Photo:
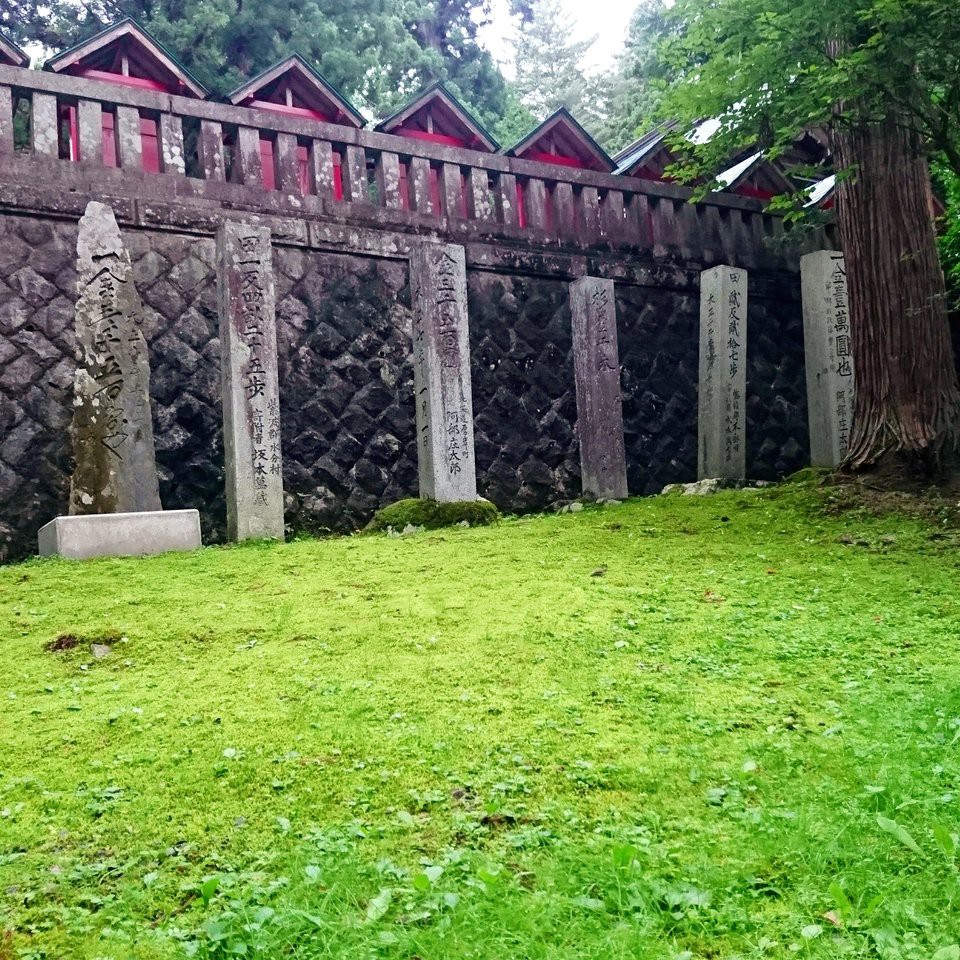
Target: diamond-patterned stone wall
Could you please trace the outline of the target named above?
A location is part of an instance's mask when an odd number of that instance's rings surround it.
[[[618,285],[616,289],[625,439],[629,491],[635,494],[659,493],[666,483],[696,480],[697,454],[697,396],[699,324],[699,295],[648,287],[633,287]]]
[[[565,282],[494,274],[469,273],[468,288],[476,452],[479,492],[505,510],[540,510],[556,500],[576,498],[580,493],[579,445],[575,434],[576,415],[568,286]]]
[[[345,532],[363,526],[379,505],[417,492],[408,274],[405,261],[278,246],[274,247],[287,521],[296,530]],[[0,561],[34,553],[38,528],[66,508],[71,463],[69,440],[74,368],[75,224],[4,214],[0,219]],[[538,510],[581,494],[567,280],[470,270],[468,282],[479,491],[506,510]],[[168,232],[127,229],[124,234],[145,308],[161,495],[165,508],[199,508],[206,542],[222,540],[225,522],[214,240]],[[632,494],[657,492],[666,483],[694,478],[696,466],[696,394],[698,302],[695,292],[617,284],[617,300],[629,483]],[[748,469],[752,477],[774,477],[802,466],[807,457],[801,310],[790,278],[768,282],[751,302],[748,390]]]

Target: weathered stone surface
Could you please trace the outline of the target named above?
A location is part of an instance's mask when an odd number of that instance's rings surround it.
[[[417,494],[410,299],[406,261],[274,244],[287,525],[296,530],[349,532],[365,525],[378,506]],[[467,270],[478,490],[506,511],[539,510],[581,496],[567,276],[551,276],[556,259],[536,248],[491,246],[489,267]],[[76,222],[5,213],[0,223],[0,559],[18,558],[36,550],[36,530],[51,517],[66,510],[70,469],[69,425],[75,367]],[[166,508],[200,508],[204,542],[222,542],[226,535],[215,244],[212,237],[143,228],[123,234],[145,309],[143,325],[151,360],[151,389],[161,497]],[[599,259],[590,274],[615,266],[618,323],[629,486],[632,493],[657,493],[666,483],[696,479],[698,302],[691,276],[684,267],[637,258],[630,261]],[[802,322],[797,275],[768,269],[751,277],[747,436],[747,475],[772,480],[808,463]],[[56,286],[55,299],[35,307],[5,281],[26,265]]]
[[[751,283],[750,306],[750,342],[747,354],[747,475],[753,479],[776,480],[809,465],[809,438],[807,418],[802,313],[799,298],[799,286],[794,278],[784,277],[762,285]]]
[[[38,534],[39,556],[58,556],[69,559],[89,559],[98,557],[154,555],[172,551],[191,551],[201,546],[199,513],[195,510],[172,510],[168,511],[102,514],[78,516],[61,516],[42,527]]]
[[[418,446],[420,496],[443,502],[476,500],[477,492],[465,260],[464,248],[455,245],[423,244],[411,256],[411,297],[413,305],[413,353]]]
[[[613,281],[584,276],[570,286],[577,411],[577,431],[579,439],[583,494],[599,498],[625,498],[627,494],[627,476],[625,456],[616,307]]]
[[[228,537],[233,540],[284,537],[284,507],[282,473],[280,400],[277,364],[277,346],[271,236],[269,228],[228,221],[218,232],[219,302]]]
[[[836,467],[845,457],[849,445],[855,390],[855,377],[850,345],[850,325],[844,257],[841,253],[823,250],[801,257],[801,272],[808,414],[809,418],[811,461],[813,466]]]
[[[715,478],[740,478],[745,476],[746,450],[745,426],[746,422],[747,316],[747,272],[724,264],[701,273],[700,342],[698,412],[698,479]]]
[[[542,510],[558,500],[572,500],[580,495],[579,449],[575,429],[577,413],[575,402],[569,284],[552,279],[471,272],[468,276],[471,344],[478,480],[481,494],[504,510]]]
[[[143,307],[134,282],[130,257],[122,242],[114,214],[108,206],[92,200],[80,222],[77,249],[78,297],[76,308],[76,334],[80,358],[75,380],[72,434],[75,465],[71,479],[70,514],[126,513],[161,509],[150,403],[150,373],[146,342],[142,331]]]

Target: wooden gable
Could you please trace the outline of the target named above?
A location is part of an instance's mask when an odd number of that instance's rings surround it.
[[[513,147],[504,152],[509,156],[558,165],[607,173],[613,172],[615,165],[606,153],[565,108],[561,108]]]
[[[43,69],[59,73],[202,99],[207,96],[207,92],[174,57],[133,20],[128,18],[107,28],[94,36],[48,60]]]
[[[355,128],[363,128],[365,120],[358,110],[299,55],[292,55],[235,89],[227,98],[235,105],[247,106],[295,116],[301,116]]]
[[[723,191],[746,197],[768,200],[776,196],[795,193],[797,188],[776,164],[765,158],[761,151],[739,157],[737,162],[719,174],[716,179],[722,184]]]
[[[477,150],[481,152],[492,153],[499,149],[499,145],[468,110],[440,83],[435,83],[404,107],[376,126],[377,130],[397,136]]]
[[[651,131],[614,155],[613,159],[617,167],[615,172],[619,175],[654,181],[669,182],[673,179],[664,173],[668,167],[677,162],[678,158],[665,141],[670,128]]]
[[[0,64],[22,67],[29,67],[30,63],[30,57],[7,37],[0,32]]]

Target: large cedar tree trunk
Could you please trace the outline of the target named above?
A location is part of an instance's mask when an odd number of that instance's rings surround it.
[[[960,398],[947,317],[944,279],[938,256],[932,213],[928,165],[912,135],[890,120],[885,123],[833,131],[834,156],[837,169],[851,169],[853,176],[840,182],[837,192],[837,217],[845,260],[850,304],[852,351],[855,363],[856,394],[850,446],[844,466],[855,471],[867,470],[926,479],[956,467]]]

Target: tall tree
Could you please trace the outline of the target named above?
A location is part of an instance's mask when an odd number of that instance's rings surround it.
[[[663,94],[662,70],[657,50],[668,31],[668,22],[662,0],[642,0],[631,18],[624,50],[612,70],[603,77],[601,89],[603,115],[594,134],[601,143],[613,150],[621,148],[654,126]]]
[[[584,58],[596,38],[575,42],[569,19],[564,13],[559,0],[513,0],[511,9],[520,21],[514,44],[515,87],[521,102],[537,119],[542,120],[561,107],[565,107],[583,121],[592,105],[589,82],[583,64]]]
[[[662,53],[675,81],[663,109],[689,119],[716,117],[721,124],[714,138],[693,150],[687,173],[713,172],[735,150],[756,142],[775,157],[802,129],[816,125],[829,129],[836,161],[843,172],[838,189],[837,216],[850,286],[852,346],[857,368],[857,392],[848,468],[902,476],[932,475],[955,466],[960,436],[960,393],[946,318],[943,274],[938,261],[931,211],[928,155],[939,150],[960,173],[960,23],[953,0],[685,0],[679,0],[669,14],[677,34],[666,42]]]
[[[57,51],[89,36],[123,16],[133,16],[157,37],[210,89],[223,93],[290,53],[299,52],[316,65],[327,78],[378,116],[385,115],[434,79],[443,80],[489,124],[506,109],[506,84],[493,59],[478,43],[477,30],[488,9],[488,0],[257,0],[86,0],[81,6],[67,0],[6,0],[0,26],[20,41],[37,41]]]

